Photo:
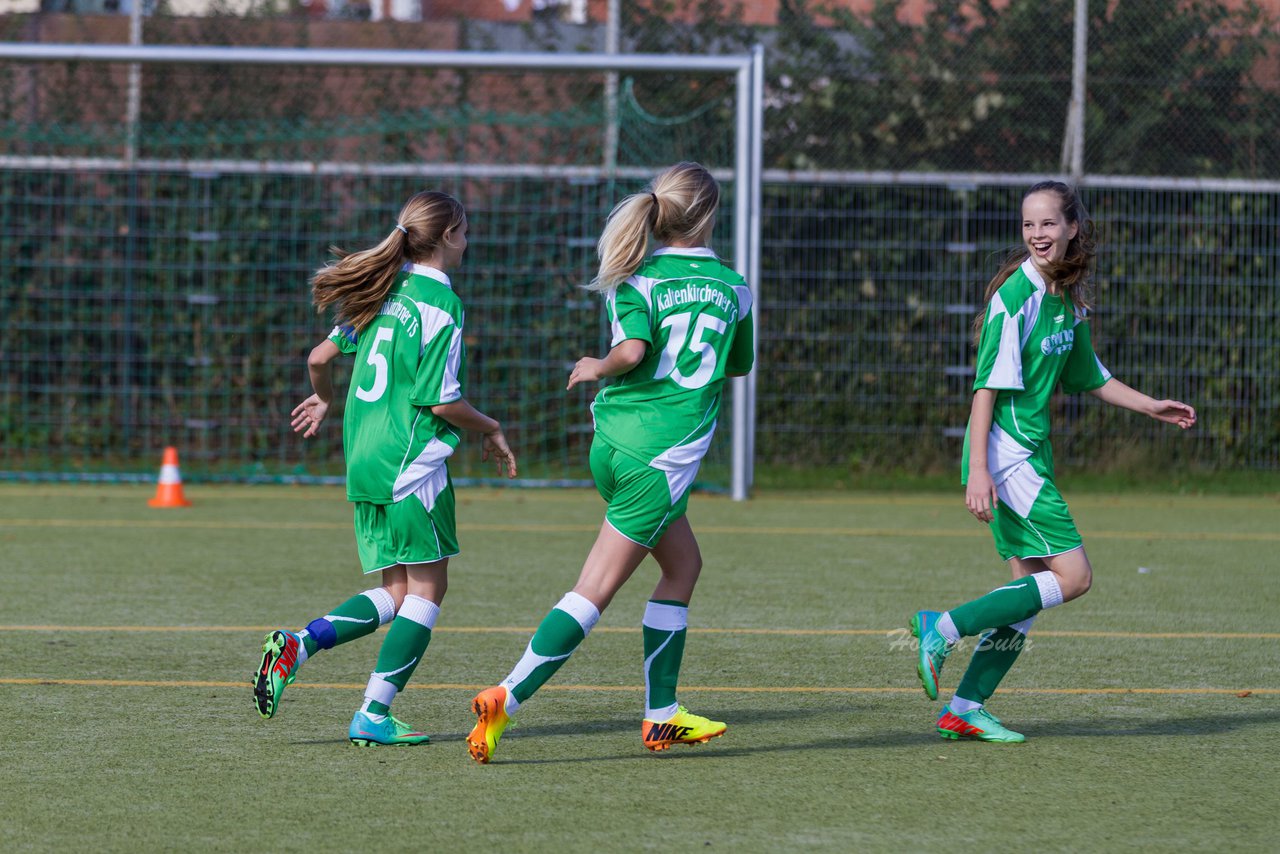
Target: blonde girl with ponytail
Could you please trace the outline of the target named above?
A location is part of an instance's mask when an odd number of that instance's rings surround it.
[[[684,649],[689,603],[702,566],[698,544],[685,514],[690,489],[715,430],[725,378],[747,374],[754,364],[752,294],[744,281],[709,248],[720,192],[714,177],[699,164],[684,161],[663,171],[646,188],[621,200],[609,216],[598,243],[599,270],[587,288],[601,294],[612,333],[611,348],[603,358],[583,357],[573,367],[566,388],[607,378],[612,381],[596,395],[592,410],[596,428],[589,461],[597,488],[607,505],[604,521],[573,589],[545,616],[518,663],[501,683],[478,694],[471,704],[478,721],[468,738],[470,755],[479,763],[488,763],[511,716],[569,658],[647,554],[653,556],[661,572],[642,619],[645,708],[641,726],[642,744],[654,752],[678,744],[703,743],[726,732],[726,724],[693,714],[677,702],[676,687]]]
[[[306,437],[314,436],[326,418],[333,395],[332,361],[342,353],[355,356],[342,426],[349,501],[353,503],[357,550],[364,574],[380,573],[381,584],[354,596],[297,632],[281,629],[268,633],[254,684],[255,707],[264,719],[276,715],[283,689],[294,681],[301,665],[316,653],[370,634],[383,624],[390,624],[363,699],[348,728],[348,740],[359,746],[422,744],[428,736],[390,715],[390,704],[409,680],[427,647],[447,586],[448,560],[458,553],[454,493],[446,462],[467,430],[483,434],[483,458],[494,457],[500,475],[517,476],[516,460],[497,421],[474,408],[463,395],[465,380],[464,307],[447,272],[459,264],[467,247],[468,221],[460,202],[443,192],[427,191],[411,196],[381,243],[351,254],[334,249],[339,260],[317,271],[312,280],[313,300],[319,311],[332,310],[337,322],[330,336],[312,351],[307,363],[314,393],[293,410],[292,427]]]

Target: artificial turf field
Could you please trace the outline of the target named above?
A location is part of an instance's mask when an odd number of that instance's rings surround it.
[[[694,711],[728,722],[728,734],[705,745],[649,755],[639,741],[642,706],[639,619],[657,570],[647,561],[571,661],[522,711],[488,767],[466,757],[470,696],[506,675],[541,616],[572,584],[602,516],[598,497],[585,491],[459,489],[461,553],[451,564],[451,588],[425,660],[395,707],[397,716],[433,734],[428,747],[356,749],[345,740],[346,728],[376,656],[378,635],[321,654],[306,664],[271,722],[253,712],[249,682],[266,628],[297,628],[368,585],[356,570],[349,509],[339,488],[187,486],[191,509],[151,510],[147,486],[0,485],[0,846],[1,850],[398,851],[1174,850],[1274,850],[1280,826],[1280,497],[1076,495],[1063,483],[1096,570],[1090,595],[1039,617],[1030,645],[989,707],[1029,741],[1011,746],[942,741],[932,730],[937,709],[917,686],[913,652],[902,629],[914,609],[950,607],[999,585],[1007,577],[984,529],[965,513],[959,493],[766,493],[746,503],[695,495],[689,513],[706,562],[691,616],[680,699]],[[953,655],[942,682],[952,688],[968,656]]]

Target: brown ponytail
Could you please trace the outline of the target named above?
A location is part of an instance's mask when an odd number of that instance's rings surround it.
[[[405,262],[430,256],[440,245],[446,234],[459,227],[465,219],[465,211],[457,200],[447,194],[436,191],[422,191],[413,196],[404,204],[395,225],[380,243],[368,249],[350,253],[330,247],[339,260],[318,270],[312,278],[313,301],[319,311],[335,305],[335,321],[340,324],[349,324],[360,332],[377,316]]]

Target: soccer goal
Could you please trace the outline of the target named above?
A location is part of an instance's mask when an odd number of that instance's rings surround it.
[[[361,248],[384,237],[404,199],[425,186],[452,192],[467,205],[472,245],[456,278],[468,306],[468,396],[504,421],[531,485],[585,484],[591,390],[563,392],[568,368],[579,356],[602,353],[608,343],[599,303],[580,288],[593,274],[595,240],[613,203],[671,163],[690,158],[710,167],[726,191],[715,246],[756,287],[759,265],[762,54],[710,56],[27,44],[0,46],[2,244],[3,310],[11,332],[5,354],[2,478],[150,479],[164,446],[179,446],[188,477],[246,481],[329,480],[342,472],[338,424],[305,443],[288,429],[289,409],[308,392],[304,357],[330,326],[309,307],[308,275],[329,258],[328,247]],[[745,498],[752,479],[753,376],[733,381],[715,446],[704,464],[703,485]],[[466,447],[451,464],[459,480],[485,478],[476,447]]]

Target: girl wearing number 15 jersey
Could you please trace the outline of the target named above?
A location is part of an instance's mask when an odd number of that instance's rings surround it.
[[[689,602],[702,566],[698,545],[685,515],[688,493],[715,432],[725,378],[749,373],[754,363],[752,296],[744,281],[707,247],[718,207],[719,187],[704,167],[687,161],[669,168],[656,177],[647,190],[624,198],[612,211],[598,245],[601,269],[589,288],[602,293],[612,332],[611,349],[603,359],[584,357],[575,364],[566,387],[610,377],[614,382],[599,392],[591,408],[596,428],[589,459],[595,484],[607,504],[604,522],[575,585],[543,619],[518,663],[501,683],[478,694],[471,703],[478,720],[468,739],[470,756],[487,764],[512,714],[559,669],[586,637],[609,602],[649,553],[662,572],[642,620],[646,706],[641,739],[650,750],[663,750],[673,744],[705,742],[724,733],[725,724],[689,713],[676,699],[676,686],[683,655]],[[663,247],[645,259],[649,235]]]

